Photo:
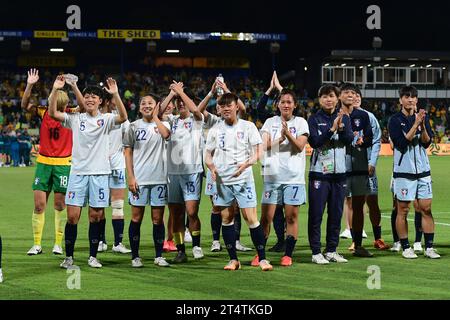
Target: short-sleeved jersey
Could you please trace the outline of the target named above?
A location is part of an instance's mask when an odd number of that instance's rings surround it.
[[[64,120],[62,123],[64,127],[72,129],[73,137],[72,163],[71,174],[82,175],[97,175],[110,174],[111,170],[109,158],[109,135],[115,124],[115,116],[110,113],[99,113],[94,118],[86,113],[80,113],[70,114],[64,113]]]
[[[125,159],[123,151],[123,139],[124,135],[130,124],[128,120],[123,123],[119,125],[115,125],[110,133],[109,138],[110,161],[111,169],[114,170],[124,169],[126,167],[125,163]],[[117,115],[119,113],[114,109],[111,114]]]
[[[202,147],[203,143],[202,138],[203,114],[201,120],[196,121],[192,113],[189,118],[181,119],[179,115],[175,116],[169,115],[169,121],[171,129],[171,136],[168,142],[167,154],[168,174],[190,174],[203,172],[202,157]]]
[[[123,143],[125,147],[129,147],[133,149],[133,169],[136,180],[139,185],[148,185],[167,184],[167,165],[164,159],[164,154],[166,151],[166,142],[159,132],[157,126],[154,122],[146,122],[142,118],[131,123],[125,134]],[[162,123],[170,130],[170,125],[166,122]]]
[[[39,163],[50,165],[70,165],[71,163],[72,148],[73,142],[71,130],[63,127],[60,122],[50,117],[47,108],[48,107],[40,106],[37,109],[37,114],[42,120],[40,131],[40,139],[39,154],[36,161]],[[68,108],[66,111],[70,113],[73,110]]]
[[[305,148],[302,152],[296,151],[287,138],[277,147],[265,152],[263,164],[264,165],[263,174],[265,182],[287,184],[305,184],[306,153]],[[261,130],[261,134],[267,133],[273,141],[281,137],[282,125],[282,121],[280,116],[275,116],[266,120]],[[287,123],[288,128],[295,139],[301,136],[309,136],[309,128],[306,120],[301,117],[292,117]]]
[[[218,177],[217,182],[227,185],[237,184],[254,180],[253,176],[252,167],[248,168],[237,177],[233,177],[241,164],[242,164],[252,156],[254,147],[259,144],[262,144],[262,140],[257,128],[252,122],[239,119],[237,123],[231,126],[222,121],[213,127],[208,134],[206,146],[206,151],[214,151],[213,161],[218,173]]]

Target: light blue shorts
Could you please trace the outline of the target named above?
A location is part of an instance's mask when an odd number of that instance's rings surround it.
[[[286,204],[289,205],[298,206],[302,205],[306,203],[306,190],[305,185],[299,184],[282,184],[264,182],[264,189],[262,197],[262,204],[271,204],[282,205]]]
[[[144,206],[149,205],[157,207],[162,207],[167,205],[167,185],[163,184],[164,185],[149,185],[139,186],[139,191],[135,194],[129,191],[129,204],[135,206]]]
[[[217,192],[216,182],[212,180],[210,171],[208,170],[207,169],[206,178],[205,195],[212,196]]]
[[[214,194],[213,199],[214,205],[222,207],[228,207],[232,205],[235,199],[237,201],[239,208],[243,209],[248,208],[255,208],[257,205],[255,186],[254,181],[237,184],[229,185],[217,184],[217,193]]]
[[[195,173],[193,174],[171,175],[169,173],[168,180],[168,203],[174,203],[183,204],[187,201],[200,201],[201,195],[202,173]]]
[[[125,169],[119,169],[115,170],[112,170],[112,172],[109,176],[109,185],[110,189],[123,189],[127,188],[125,177]]]
[[[420,178],[416,180],[411,180],[404,178],[394,178],[394,193],[398,201],[413,201],[416,199],[432,199],[432,183],[431,176],[423,178]]]
[[[65,199],[66,205],[70,205],[74,206],[83,207],[87,204],[87,200],[89,199],[89,206],[95,208],[105,208],[109,206],[110,193],[109,186],[109,175],[78,175],[72,174],[69,176],[69,180]]]

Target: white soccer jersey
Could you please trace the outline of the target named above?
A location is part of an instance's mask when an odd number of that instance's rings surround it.
[[[169,115],[169,121],[171,129],[171,136],[168,142],[167,154],[168,174],[190,174],[203,172],[202,159],[202,147],[203,143],[202,138],[203,114],[202,116],[202,120],[197,121],[191,113],[191,116],[185,119],[180,119],[179,115],[175,116]]]
[[[110,141],[109,145],[110,151],[110,161],[111,169],[114,170],[124,169],[126,167],[125,163],[125,159],[123,151],[123,139],[124,135],[128,128],[130,124],[128,120],[120,125],[116,125],[111,132],[109,138],[110,136],[109,142]],[[118,113],[115,109],[111,112],[116,115]]]
[[[164,154],[166,151],[166,145],[165,140],[159,133],[156,123],[152,122],[146,122],[142,118],[131,123],[124,137],[123,144],[124,146],[133,148],[133,168],[135,177],[138,185],[146,185],[167,184],[167,167],[164,158]],[[169,129],[171,128],[167,122],[162,123]]]
[[[110,174],[111,170],[109,158],[109,135],[115,124],[115,115],[108,113],[103,114],[99,112],[94,118],[87,113],[64,114],[63,126],[72,130],[73,138],[72,159],[71,174],[82,175],[97,175]]]
[[[280,146],[271,150],[265,152],[263,162],[264,168],[263,172],[264,182],[287,184],[305,184],[306,153],[304,149],[301,153],[293,149],[291,142],[286,138]],[[268,133],[273,141],[281,137],[282,125],[282,121],[280,116],[275,116],[266,120],[261,130],[261,134]],[[301,117],[293,117],[286,123],[292,135],[297,138],[303,135],[309,135],[309,129],[307,121]]]
[[[254,147],[262,142],[259,132],[255,125],[251,122],[239,119],[235,125],[231,126],[222,121],[216,125],[209,131],[207,139],[206,148],[209,152],[214,150],[213,161],[217,169],[218,175],[217,182],[226,185],[239,184],[248,181],[253,181],[253,173],[251,167],[247,168],[239,177],[233,177],[241,164],[242,164],[252,156]]]

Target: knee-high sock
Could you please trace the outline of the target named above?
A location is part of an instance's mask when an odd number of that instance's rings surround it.
[[[422,238],[423,231],[422,230],[422,216],[421,212],[415,212],[415,231],[416,235],[415,238],[415,242],[421,242]]]
[[[155,256],[158,257],[162,257],[164,238],[165,240],[165,230],[164,223],[162,223],[158,225],[157,224],[153,224],[153,239],[155,247]]]
[[[288,235],[286,238],[286,244],[285,255],[289,257],[292,257],[293,252],[297,241],[292,235]]]
[[[74,248],[77,237],[77,224],[69,224],[67,221],[65,228],[65,246],[66,256],[69,257],[73,257],[74,252]]]
[[[282,206],[277,206],[274,216],[273,221],[273,226],[277,237],[277,241],[280,242],[284,242],[285,240],[285,219]]]
[[[220,231],[222,223],[221,215],[213,212],[211,212],[211,228],[212,232],[213,240],[218,241],[220,240]]]
[[[37,214],[33,211],[32,220],[32,224],[34,239],[34,245],[42,246],[41,245],[42,235],[45,222],[45,212],[40,213],[42,214]]]
[[[399,238],[396,228],[397,208],[396,210],[396,208],[392,210],[391,217],[391,224],[393,239],[394,242],[396,242],[400,241]]]
[[[99,241],[106,243],[105,237],[106,219],[106,218],[99,220]]]
[[[99,242],[100,230],[100,222],[91,222],[89,225],[89,234],[90,252],[90,256],[95,257],[97,256]]]
[[[55,245],[61,246],[64,233],[64,228],[66,223],[67,217],[67,211],[68,210],[64,209],[60,211],[55,209],[55,215],[54,219],[55,225]]]
[[[250,226],[250,233],[252,240],[253,243],[256,249],[258,254],[259,260],[260,261],[265,259],[265,242],[264,233],[262,227],[259,222],[258,222],[253,225]]]
[[[141,223],[139,222],[135,222],[131,221],[129,227],[129,239],[130,245],[132,252],[132,259],[139,257],[139,249],[140,235],[140,231]]]
[[[230,260],[238,260],[237,256],[236,247],[236,235],[235,231],[234,222],[233,224],[225,225],[222,224],[222,234],[224,241],[226,247],[230,258]]]
[[[239,209],[238,212],[236,212],[234,219],[234,225],[236,236],[236,240],[239,241],[240,241],[241,225],[241,215]]]
[[[114,233],[114,245],[116,246],[120,244],[118,243],[122,243],[123,239],[124,225],[124,219],[113,219],[112,222]]]

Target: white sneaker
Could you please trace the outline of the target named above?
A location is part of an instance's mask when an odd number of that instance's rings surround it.
[[[187,243],[191,243],[192,241],[192,237],[188,228],[186,228],[184,238],[184,242]]]
[[[236,249],[237,251],[241,251],[245,252],[247,251],[251,251],[254,249],[247,247],[245,247],[245,246],[241,244],[239,240],[237,240],[236,243]]]
[[[204,257],[204,255],[201,247],[195,246],[192,251],[194,259],[200,259]]]
[[[415,259],[419,257],[414,253],[414,252],[413,248],[409,248],[405,250],[404,250],[402,254],[403,257],[407,259]]]
[[[62,247],[58,245],[55,244],[53,248],[52,253],[56,255],[62,255],[63,253]]]
[[[391,249],[390,250],[390,251],[395,252],[400,252],[401,250],[401,245],[400,241],[396,241],[398,242],[394,242]]]
[[[419,253],[423,252],[423,250],[422,246],[420,242],[415,242],[413,246],[414,252],[419,252]]]
[[[42,249],[41,246],[35,245],[33,245],[29,251],[28,250],[27,255],[37,255],[42,253]]]
[[[88,265],[93,268],[101,268],[102,266],[102,264],[98,261],[96,257],[94,257],[90,256],[88,261]]]
[[[131,252],[131,250],[126,248],[122,243],[120,243],[116,246],[113,245],[112,250],[114,252],[119,253],[126,254]]]
[[[362,235],[363,238],[367,238],[368,237],[364,229]]]
[[[424,253],[424,256],[429,258],[432,259],[439,259],[441,257],[436,251],[434,248],[427,248]]]
[[[317,264],[322,265],[329,264],[329,261],[325,259],[325,258],[320,252],[319,254],[313,255],[312,258],[312,262]]]
[[[108,247],[107,244],[102,241],[99,241],[98,250],[98,252],[106,252]]]
[[[221,251],[221,246],[220,241],[216,240],[215,239],[212,243],[211,248],[211,252],[217,252]]]
[[[169,267],[170,265],[166,260],[164,257],[158,257],[154,259],[154,264],[161,267]]]
[[[4,282],[3,281],[3,275],[1,267],[0,269],[0,283]]]
[[[345,229],[340,235],[340,238],[347,239],[352,239],[352,237],[351,233],[349,229]]]
[[[325,252],[324,258],[330,262],[342,263],[346,263],[349,261],[342,256],[336,252],[327,252],[326,254]]]
[[[134,258],[136,259],[132,259],[131,263],[132,267],[136,268],[140,268],[143,267],[142,259],[139,257]]]
[[[73,266],[73,258],[71,257],[66,257],[60,265],[61,268],[67,269]]]

